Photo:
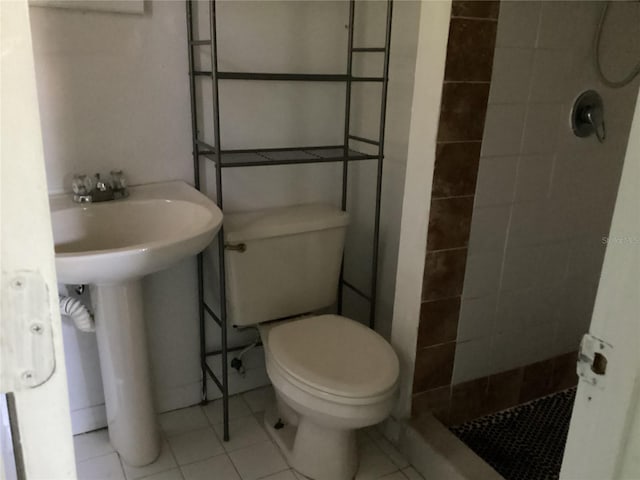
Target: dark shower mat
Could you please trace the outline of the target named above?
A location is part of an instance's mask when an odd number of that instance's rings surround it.
[[[493,414],[456,426],[450,427],[451,431],[488,463],[507,480],[558,480],[565,447],[576,390],[572,388],[504,411]]]

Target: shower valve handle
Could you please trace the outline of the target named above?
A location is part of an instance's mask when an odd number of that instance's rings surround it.
[[[584,113],[585,119],[593,128],[593,132],[595,133],[596,137],[600,143],[604,143],[606,136],[606,132],[604,118],[602,109],[597,107],[588,108]]]

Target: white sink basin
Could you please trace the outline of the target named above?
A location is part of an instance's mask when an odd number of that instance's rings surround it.
[[[144,276],[161,270],[187,257],[202,251],[212,240],[222,221],[222,213],[213,202],[196,190],[182,182],[170,182],[130,188],[130,196],[126,199],[94,204],[77,204],[72,202],[70,195],[51,197],[51,208],[58,280],[66,284],[91,284],[112,283]]]
[[[51,197],[50,202],[54,237],[58,282],[68,284],[89,284],[95,321],[110,440],[112,445],[126,463],[137,467],[153,462],[160,454],[160,437],[155,415],[143,306],[141,278],[200,252],[212,241],[222,222],[222,213],[214,203],[195,189],[182,182],[170,182],[130,188],[129,198],[96,204],[74,204],[70,195]],[[197,318],[181,320],[197,322]],[[152,319],[148,319],[152,329]]]

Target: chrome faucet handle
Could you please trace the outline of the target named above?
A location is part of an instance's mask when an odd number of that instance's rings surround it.
[[[93,183],[90,177],[84,174],[74,174],[72,181],[73,200],[78,203],[88,203],[92,201],[92,197],[91,192],[93,187]]]
[[[113,170],[110,172],[111,178],[111,187],[113,191],[116,198],[120,198],[128,196],[127,182],[122,170]]]
[[[113,170],[110,172],[111,178],[111,187],[115,190],[124,190],[127,186],[127,182],[122,170]]]
[[[91,178],[84,174],[74,174],[72,181],[72,190],[74,194],[81,195],[87,195],[91,192],[93,185]]]

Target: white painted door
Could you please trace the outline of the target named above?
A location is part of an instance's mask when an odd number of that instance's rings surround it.
[[[0,248],[1,283],[0,326],[0,390],[6,392],[12,424],[13,450],[18,478],[55,480],[76,478],[75,469],[60,318],[58,307],[54,258],[36,88],[27,0],[7,1],[1,0],[0,5],[0,156],[0,199],[1,225]],[[0,464],[0,478],[13,478],[17,473],[11,470],[13,462],[5,459]],[[4,443],[1,452],[12,451]],[[0,438],[5,443],[9,440],[4,433]]]
[[[606,366],[605,375],[595,376],[595,385],[580,380],[570,428],[561,475],[566,480],[585,480],[640,479],[640,109],[637,103],[609,238],[602,240],[608,243],[589,334],[603,341]],[[595,346],[600,349],[600,341]]]

